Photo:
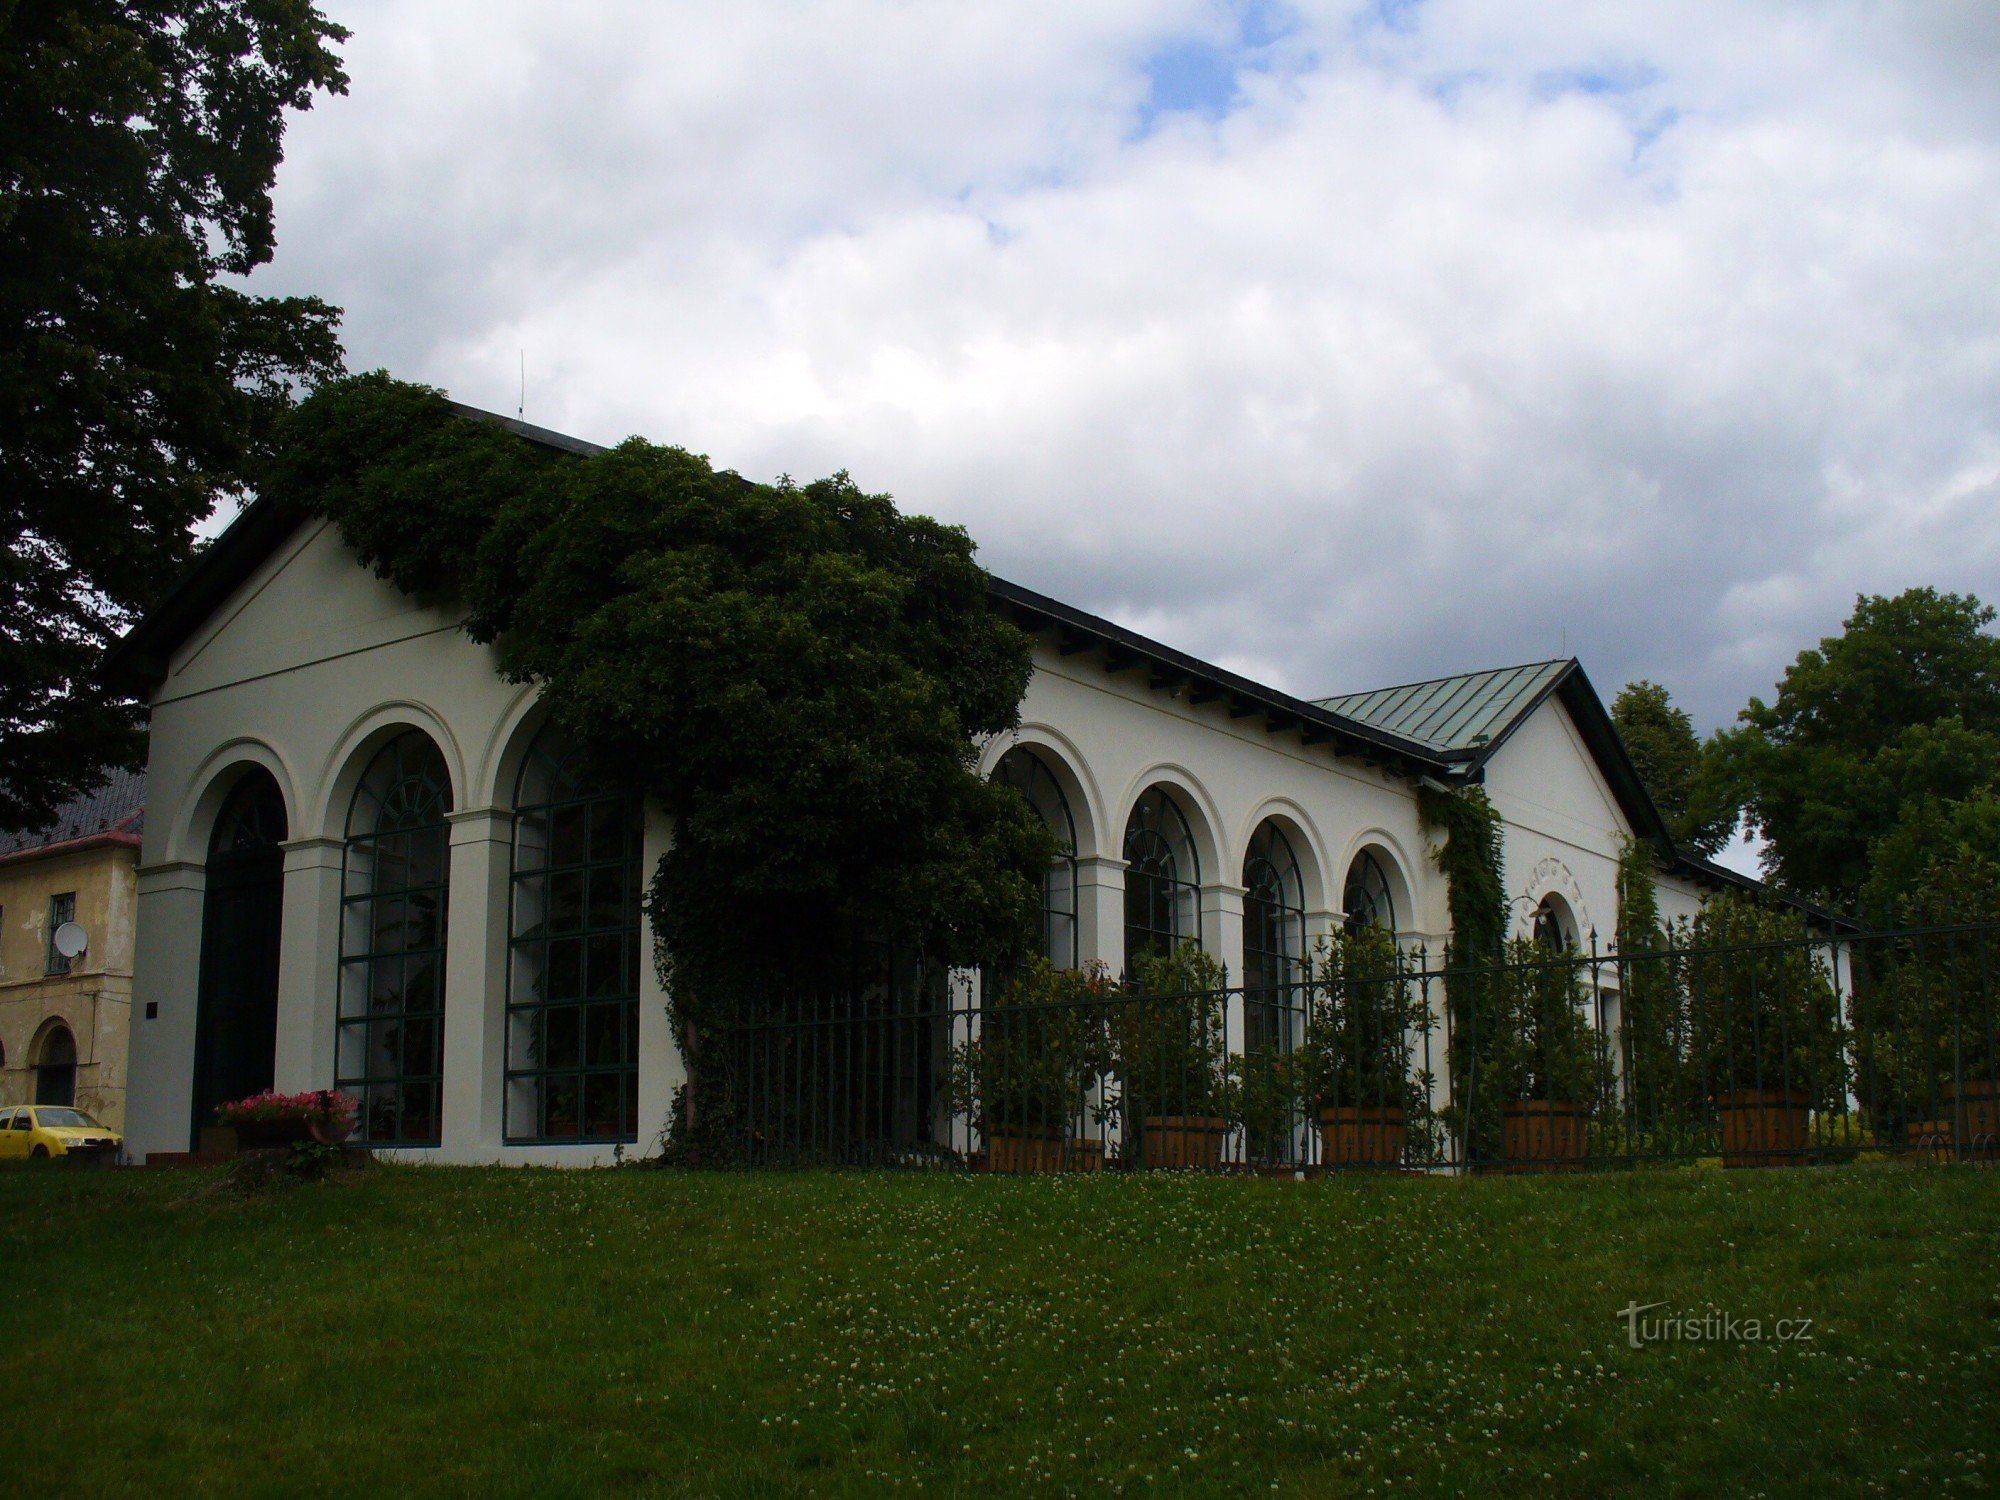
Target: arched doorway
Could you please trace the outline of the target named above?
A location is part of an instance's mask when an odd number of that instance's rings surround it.
[[[59,1022],[48,1030],[42,1039],[36,1066],[36,1084],[35,1103],[42,1105],[74,1106],[75,1101],[77,1054],[73,1034],[66,1025]]]
[[[246,772],[225,799],[210,841],[206,868],[191,1130],[197,1144],[201,1127],[213,1123],[217,1105],[264,1091],[273,1085],[283,882],[282,842],[288,835],[283,797],[271,774],[260,767]]]

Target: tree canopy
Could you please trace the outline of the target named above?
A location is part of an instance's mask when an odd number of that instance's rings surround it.
[[[1892,597],[1861,596],[1841,633],[1800,654],[1787,670],[1771,703],[1753,697],[1736,727],[1717,736],[1707,748],[1718,778],[1736,789],[1749,816],[1768,842],[1767,869],[1787,889],[1846,908],[1856,904],[1866,887],[1878,845],[1908,825],[2000,786],[2000,640],[1988,630],[1996,613],[1975,598],[1918,587]]]
[[[1703,750],[1689,714],[1673,704],[1667,687],[1642,679],[1627,684],[1614,699],[1610,713],[1639,773],[1677,844],[1711,856],[1726,843],[1735,825],[1734,809],[1716,810],[1706,806],[1697,782]]]
[[[808,485],[754,483],[683,450],[634,439],[593,458],[539,451],[499,427],[459,418],[437,393],[375,374],[326,385],[287,418],[265,490],[274,501],[331,517],[364,560],[401,589],[463,608],[467,634],[494,645],[504,675],[540,685],[547,714],[604,774],[647,791],[674,820],[674,842],[654,873],[651,907],[682,1054],[701,1072],[701,1033],[776,995],[840,990],[889,946],[939,965],[1001,964],[1030,952],[1040,926],[1040,885],[1057,844],[1017,793],[976,775],[977,742],[1015,726],[1032,664],[1028,637],[991,610],[987,579],[963,530],[898,512],[887,496],[863,493],[844,473]]]
[[[275,245],[271,190],[281,153],[285,113],[347,84],[330,46],[347,35],[304,0],[163,0],[138,6],[107,0],[0,0],[0,369],[0,520],[9,546],[0,569],[0,827],[33,826],[99,779],[102,765],[135,761],[141,745],[137,709],[109,698],[91,679],[101,648],[176,575],[191,555],[195,525],[246,481],[253,459],[296,387],[339,371],[338,312],[315,298],[256,298],[230,282],[270,259]]]

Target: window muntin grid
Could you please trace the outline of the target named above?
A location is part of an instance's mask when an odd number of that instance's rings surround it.
[[[1296,987],[1303,977],[1305,917],[1302,870],[1290,842],[1275,821],[1261,824],[1250,841],[1243,872],[1245,890],[1244,965],[1246,1050],[1288,1048],[1292,1039],[1284,1019],[1297,1008]]]
[[[629,790],[607,789],[585,775],[575,749],[547,729],[531,745],[517,788],[510,898],[510,935],[505,1080],[506,1138],[511,1142],[628,1142],[637,1140],[638,1028],[643,812],[641,797]]]
[[[1378,925],[1394,934],[1399,929],[1391,887],[1386,871],[1373,851],[1363,850],[1354,860],[1350,867],[1344,888],[1343,903],[1346,927],[1352,931]]]
[[[995,769],[994,779],[1017,789],[1062,845],[1043,882],[1043,952],[1050,962],[1062,967],[1077,968],[1079,961],[1077,909],[1077,842],[1074,818],[1066,797],[1052,771],[1038,754],[1022,746],[1006,752]]]
[[[441,1095],[449,861],[450,780],[438,748],[423,732],[407,729],[378,750],[357,787],[349,812],[344,863],[335,1086],[358,1100],[357,1137],[374,1145],[435,1146],[441,1138]]]
[[[1125,935],[1127,972],[1133,972],[1141,955],[1170,953],[1184,941],[1200,941],[1199,864],[1192,834],[1184,814],[1163,788],[1154,786],[1141,795],[1128,820],[1122,848],[1127,865],[1125,881]]]

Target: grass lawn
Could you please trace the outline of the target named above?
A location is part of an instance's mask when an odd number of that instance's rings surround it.
[[[7,1493],[463,1494],[1116,1493],[1714,1494],[1991,1493],[2000,1483],[2000,1170],[1858,1166],[1770,1172],[1677,1171],[1559,1179],[1258,1181],[1156,1176],[1018,1180],[938,1175],[741,1175],[392,1167],[249,1198],[188,1199],[211,1173],[0,1171],[0,1471]],[[1631,1349],[1619,1310],[1636,1301],[1689,1321],[1710,1312],[1763,1320],[1764,1341],[1668,1341]],[[1810,1341],[1774,1339],[1775,1319],[1811,1318]]]

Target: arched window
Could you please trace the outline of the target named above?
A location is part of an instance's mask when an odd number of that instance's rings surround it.
[[[636,791],[606,786],[586,773],[575,747],[554,731],[544,729],[530,747],[517,785],[513,851],[506,1070],[506,1137],[511,1141],[635,1141],[638,1133],[637,1083],[643,804]]]
[[[243,774],[224,802],[210,840],[209,853],[210,863],[222,856],[266,849],[287,839],[287,820],[283,795],[271,773],[258,766]]]
[[[1192,834],[1184,814],[1162,787],[1154,786],[1142,794],[1129,817],[1124,836],[1126,965],[1129,973],[1143,954],[1168,954],[1185,941],[1200,941],[1200,869]]]
[[[42,1038],[36,1069],[35,1103],[39,1105],[75,1106],[77,1055],[74,1037],[67,1025],[57,1022]]]
[[[1294,1028],[1286,1022],[1299,1004],[1294,987],[1302,977],[1304,954],[1304,894],[1301,867],[1291,844],[1278,823],[1267,820],[1252,835],[1242,872],[1245,891],[1244,924],[1245,1050],[1288,1048]]]
[[[1574,923],[1565,906],[1559,899],[1551,895],[1544,898],[1535,911],[1532,927],[1533,942],[1550,955],[1559,957],[1572,951],[1578,946]]]
[[[1388,874],[1373,850],[1363,850],[1351,864],[1344,887],[1343,906],[1348,930],[1357,930],[1371,926],[1379,926],[1393,933],[1398,930],[1398,920]]]
[[[434,743],[420,731],[407,729],[377,751],[355,791],[347,820],[343,897],[336,1086],[359,1100],[358,1135],[372,1144],[435,1146],[439,1142],[448,890],[450,784],[443,758]]]
[[[1077,927],[1077,839],[1074,819],[1065,794],[1048,765],[1031,749],[1018,747],[1005,753],[995,770],[994,779],[1016,789],[1060,842],[1061,851],[1043,881],[1043,952],[1052,964],[1074,968],[1079,962]]]
[[[244,771],[229,792],[211,833],[205,878],[191,1110],[191,1140],[198,1144],[201,1129],[214,1123],[217,1106],[271,1089],[274,1078],[284,873],[282,843],[288,835],[284,796],[269,771],[254,766]]]

